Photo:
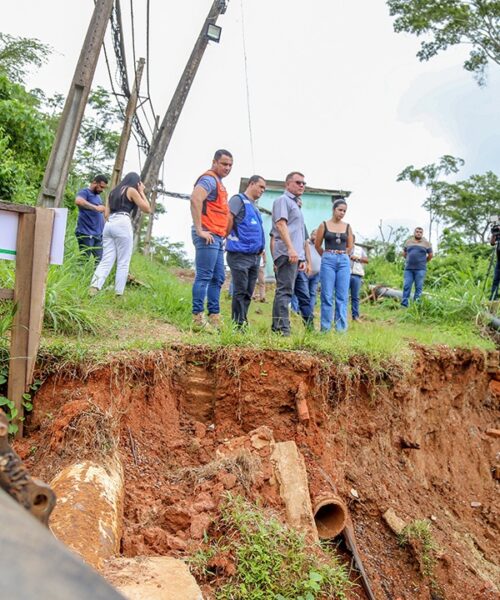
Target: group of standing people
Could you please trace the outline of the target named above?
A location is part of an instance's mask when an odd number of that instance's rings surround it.
[[[302,208],[302,195],[306,185],[303,173],[294,170],[286,176],[284,193],[274,201],[272,211],[271,250],[276,280],[276,288],[272,312],[272,330],[284,336],[290,335],[290,306],[293,296],[306,327],[313,329],[317,285],[321,282],[321,331],[329,331],[334,324],[336,331],[345,331],[347,327],[348,294],[351,289],[353,318],[359,319],[359,294],[364,264],[369,260],[362,249],[354,246],[354,238],[350,225],[343,221],[348,206],[344,198],[334,201],[332,217],[323,223],[309,236],[305,226]],[[211,169],[200,176],[196,182],[191,199],[191,210],[193,219],[192,236],[195,249],[195,278],[193,286],[193,325],[200,328],[205,325],[205,302],[209,323],[217,327],[220,323],[220,295],[225,276],[224,267],[224,251],[232,277],[232,319],[239,328],[247,324],[248,311],[265,251],[265,234],[257,202],[266,189],[266,180],[258,174],[250,177],[245,191],[229,198],[221,179],[230,174],[234,159],[228,150],[218,150],[214,156]]]

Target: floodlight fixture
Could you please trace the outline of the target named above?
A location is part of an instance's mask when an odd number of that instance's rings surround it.
[[[206,35],[209,41],[213,41],[219,43],[221,35],[222,28],[221,27],[214,24],[209,23],[207,26]]]

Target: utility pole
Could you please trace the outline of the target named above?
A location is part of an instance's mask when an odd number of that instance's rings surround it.
[[[145,62],[145,58],[139,58],[132,91],[127,104],[124,122],[113,170],[112,175],[110,189],[112,189],[118,184],[121,179],[124,161],[131,132],[133,119],[136,109],[141,81]]]
[[[73,156],[80,127],[105,33],[113,5],[113,0],[96,0],[93,14],[81,52],[59,124],[55,140],[45,172],[41,191],[38,198],[38,204],[47,207],[59,207],[61,203],[71,162]]]
[[[212,34],[220,33],[220,29],[215,25],[219,15],[225,13],[228,0],[214,0],[176,89],[161,125],[158,134],[153,141],[141,174],[141,178],[145,186],[146,195],[150,193],[158,178],[159,171],[187,97],[209,40],[218,41]],[[139,232],[138,227],[140,223],[136,220],[134,230],[136,238]]]

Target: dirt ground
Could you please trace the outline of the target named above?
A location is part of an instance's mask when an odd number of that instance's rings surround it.
[[[276,441],[294,440],[305,458],[312,498],[335,490],[348,505],[361,558],[377,600],[412,600],[445,598],[449,600],[488,600],[500,598],[498,474],[500,467],[500,441],[486,430],[499,427],[500,374],[498,352],[486,357],[482,352],[415,348],[416,360],[410,374],[391,367],[380,375],[354,359],[349,366],[332,364],[329,359],[302,353],[178,346],[153,354],[120,357],[113,363],[89,373],[80,373],[78,367],[49,377],[36,395],[34,412],[26,425],[27,437],[15,445],[31,472],[48,482],[62,466],[81,458],[106,454],[110,438],[117,439],[127,475],[122,555],[187,555],[203,543],[203,535],[217,519],[221,498],[226,490],[262,500],[266,505],[282,511],[281,502],[266,461],[268,449],[252,443],[254,431],[265,426]],[[433,586],[420,572],[418,552],[400,544],[381,516],[390,507],[407,523],[428,518],[438,550]],[[299,422],[296,404],[298,391],[306,397],[310,422]],[[360,587],[350,598],[365,598]]]

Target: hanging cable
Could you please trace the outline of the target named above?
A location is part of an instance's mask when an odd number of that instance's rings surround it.
[[[150,0],[147,0],[146,13],[147,17],[146,22],[146,71],[147,91],[147,95],[152,114],[154,120],[156,117],[156,113],[153,106],[151,98],[150,87]]]
[[[244,58],[245,75],[246,87],[247,105],[248,123],[250,139],[251,154],[252,162],[252,169],[255,173],[255,162],[254,149],[253,136],[251,116],[250,101],[249,82],[248,73],[247,56],[246,45],[245,28],[244,11],[243,0],[240,0],[241,7],[242,21],[242,38]]]

